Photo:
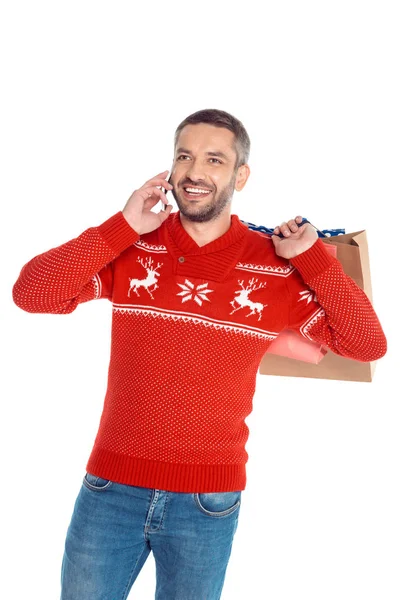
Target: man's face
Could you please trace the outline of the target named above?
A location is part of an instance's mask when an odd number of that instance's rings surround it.
[[[199,123],[194,125],[187,125],[182,129],[177,142],[171,176],[171,182],[174,187],[172,193],[180,211],[188,220],[196,222],[206,222],[217,218],[224,210],[228,211],[235,187],[236,179],[234,168],[236,157],[236,152],[234,148],[234,134],[230,130],[208,124]],[[208,195],[186,195],[185,187],[194,187],[209,190]],[[221,156],[216,153],[222,153],[226,156]]]

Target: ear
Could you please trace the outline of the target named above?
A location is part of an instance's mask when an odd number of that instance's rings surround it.
[[[241,191],[244,187],[250,174],[250,168],[248,164],[244,164],[239,167],[236,177],[235,186],[235,190],[237,191]]]

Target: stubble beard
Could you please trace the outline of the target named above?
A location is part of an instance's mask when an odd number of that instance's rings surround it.
[[[218,191],[216,197],[211,198],[208,203],[200,201],[199,205],[192,204],[185,200],[182,202],[174,190],[171,190],[177,204],[180,212],[187,220],[195,222],[206,222],[217,219],[220,216],[232,199],[235,187],[235,183],[236,175],[234,175],[229,184],[218,193]]]

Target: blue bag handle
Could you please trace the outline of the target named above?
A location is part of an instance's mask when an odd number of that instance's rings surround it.
[[[307,218],[303,218],[299,226],[303,225],[305,223],[310,223],[317,231],[319,237],[331,237],[337,235],[341,235],[345,234],[345,228],[333,229],[326,229],[321,231],[314,226],[310,222]],[[274,231],[274,228],[268,228],[264,226],[258,226],[252,223],[241,220],[242,223],[248,226],[248,228],[253,230],[258,231],[272,235]],[[282,238],[285,236],[281,233],[277,236]]]

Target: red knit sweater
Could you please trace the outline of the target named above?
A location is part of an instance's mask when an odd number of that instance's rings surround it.
[[[329,254],[320,238],[306,251],[289,261],[277,255],[269,235],[251,230],[233,213],[230,230],[217,239],[200,248],[182,226],[178,212],[173,212],[157,230],[141,236],[134,232],[120,210],[100,225],[88,228],[76,238],[36,256],[23,267],[12,291],[14,302],[23,310],[34,313],[69,314],[81,303],[105,297],[112,303],[112,331],[108,383],[97,435],[85,470],[120,483],[180,492],[211,492],[244,490],[246,486],[246,464],[248,457],[245,447],[249,432],[245,419],[251,412],[258,367],[269,345],[284,328],[293,328],[306,338],[318,341],[335,353],[359,361],[373,361],[386,354],[387,342],[379,321],[367,296],[343,270],[339,261]]]

